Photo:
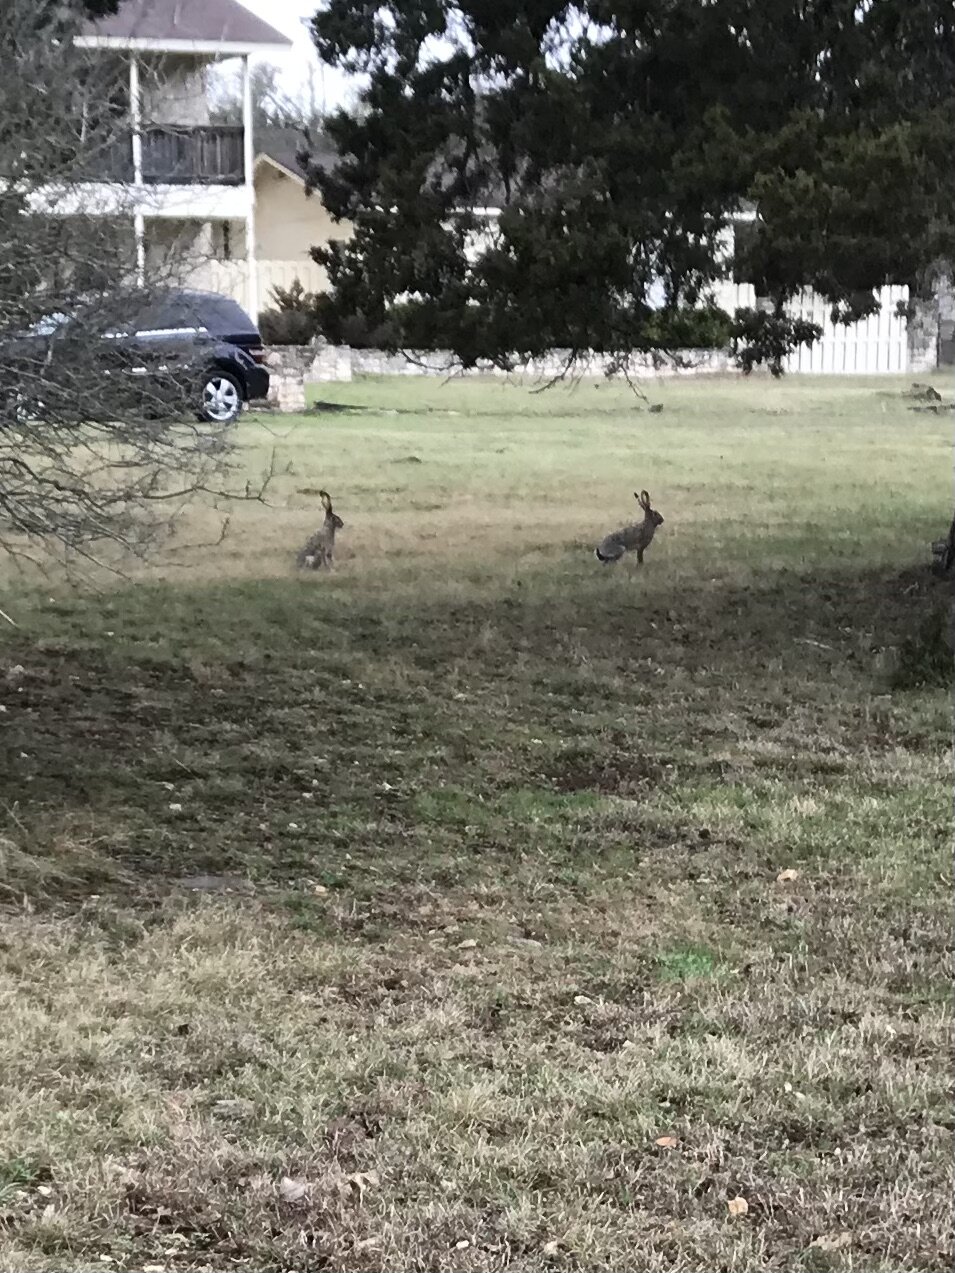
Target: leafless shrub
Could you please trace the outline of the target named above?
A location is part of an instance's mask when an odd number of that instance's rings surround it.
[[[0,431],[0,549],[32,558],[54,545],[84,556],[99,554],[105,545],[142,555],[171,529],[185,502],[204,490],[241,498],[260,498],[264,488],[228,490],[230,430],[196,419],[196,381],[188,351],[157,350],[153,358],[118,338],[168,286],[181,281],[187,262],[168,256],[146,276],[136,254],[132,192],[128,65],[112,54],[75,47],[74,38],[86,15],[75,0],[7,0],[0,39],[6,74],[0,82]]]

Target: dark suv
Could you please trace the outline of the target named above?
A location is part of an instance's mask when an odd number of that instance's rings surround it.
[[[262,339],[254,322],[235,300],[217,294],[179,290],[152,299],[140,317],[132,339],[138,347],[152,351],[159,347],[177,347],[183,356],[180,365],[199,374],[194,378],[200,395],[195,408],[203,418],[221,424],[235,422],[247,401],[266,398],[269,390],[269,378]]]
[[[113,377],[111,391],[101,397],[114,410],[127,401],[135,409],[144,405],[159,414],[177,414],[192,409],[201,419],[225,426],[236,421],[248,401],[267,398],[270,380],[262,340],[255,323],[233,299],[218,294],[179,289],[119,296],[90,305],[72,317],[55,313],[35,325],[18,347],[23,351],[35,341],[43,339],[48,378],[77,383],[76,363],[82,360],[87,378],[92,373]]]
[[[140,374],[156,362],[157,355],[175,354],[175,377],[188,377],[188,388],[195,393],[195,410],[203,419],[224,425],[236,421],[247,401],[266,398],[269,390],[269,373],[264,365],[265,355],[261,336],[254,322],[236,301],[219,294],[180,290],[150,296],[144,308],[111,337],[120,340],[129,351],[142,351],[145,363]]]

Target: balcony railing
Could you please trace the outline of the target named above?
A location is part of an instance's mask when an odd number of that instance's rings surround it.
[[[245,181],[244,136],[242,125],[203,125],[199,126],[147,125],[141,130],[142,152],[142,177],[144,184],[197,185],[241,185]],[[132,133],[110,140],[92,152],[82,174],[89,180],[129,183],[134,181]]]
[[[166,126],[148,126],[142,133],[142,159],[143,179],[146,184],[241,184],[245,181],[244,134],[242,126],[212,126],[176,127]]]

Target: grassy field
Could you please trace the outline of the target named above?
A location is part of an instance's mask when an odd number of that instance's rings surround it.
[[[198,508],[170,554],[143,577],[98,591],[12,581],[1,604],[20,626],[1,625],[0,1266],[6,1273],[54,1271],[557,1270],[938,1271],[950,1269],[951,712],[947,689],[923,680],[913,637],[948,599],[924,565],[951,512],[950,421],[907,411],[900,381],[668,382],[652,390],[660,415],[606,383],[538,394],[502,383],[359,382],[322,391],[353,410],[246,422],[238,458],[253,479],[276,456],[269,505],[235,505],[225,543],[210,550],[223,509]],[[601,570],[590,551],[599,536],[633,516],[643,486],[666,519],[643,565]],[[345,522],[335,574],[297,576],[292,555],[319,519],[317,488],[327,485]]]

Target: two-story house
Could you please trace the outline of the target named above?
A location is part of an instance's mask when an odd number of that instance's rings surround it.
[[[76,43],[118,60],[127,101],[129,128],[106,148],[89,180],[77,184],[58,211],[69,214],[71,205],[84,212],[132,220],[133,260],[129,263],[140,281],[163,276],[200,285],[228,280],[227,289],[254,315],[260,310],[259,275],[256,265],[254,166],[250,59],[283,51],[291,42],[235,0],[123,0],[116,14],[88,25]],[[244,87],[243,123],[233,126],[211,124],[210,70],[225,59],[239,59]]]

